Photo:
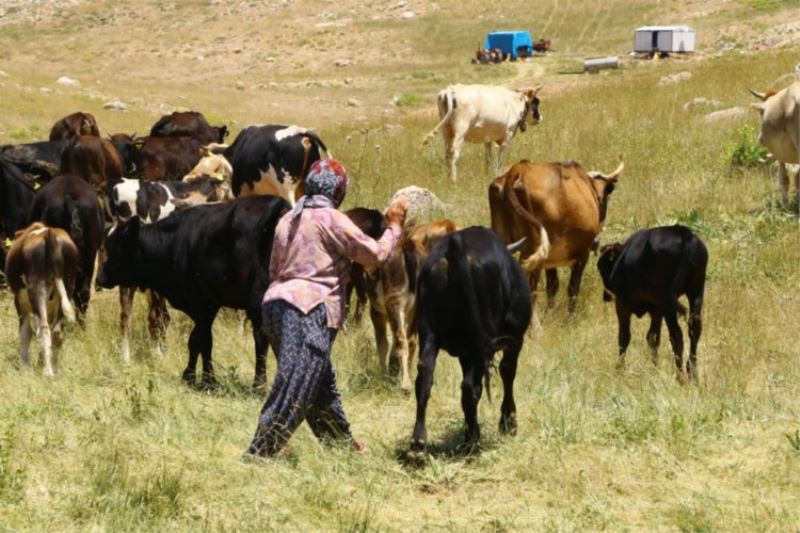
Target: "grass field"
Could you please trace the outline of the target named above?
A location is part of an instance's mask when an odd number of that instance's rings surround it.
[[[468,459],[455,452],[463,437],[459,364],[441,352],[429,409],[430,460],[418,469],[402,463],[414,419],[415,398],[401,393],[395,379],[380,375],[369,321],[350,323],[333,350],[344,401],[355,435],[369,442],[369,455],[320,447],[303,426],[278,458],[257,465],[241,461],[263,400],[248,391],[253,369],[252,340],[238,333],[234,314],[222,314],[215,325],[215,367],[222,386],[215,393],[193,391],[180,384],[190,321],[174,311],[164,357],[150,354],[143,302],[137,301],[131,366],[120,366],[117,293],[105,291],[94,296],[85,329],[69,328],[59,378],[48,382],[38,372],[19,368],[17,323],[11,294],[0,296],[0,531],[777,531],[800,529],[800,230],[796,216],[780,207],[777,181],[767,166],[732,170],[725,160],[743,125],[757,126],[756,112],[706,124],[703,110],[684,111],[684,103],[699,96],[746,108],[751,100],[747,87],[763,90],[784,85],[800,58],[798,46],[747,53],[746,40],[800,15],[796,1],[652,2],[621,0],[588,8],[584,2],[474,2],[407,3],[419,16],[401,22],[394,2],[306,1],[279,3],[101,2],[62,7],[62,16],[0,26],[0,133],[0,143],[45,138],[53,121],[78,108],[95,113],[103,131],[143,131],[170,106],[193,107],[239,128],[251,122],[296,122],[315,126],[355,178],[345,206],[383,206],[394,190],[411,183],[431,188],[448,206],[448,215],[462,225],[489,224],[486,176],[479,145],[464,148],[457,185],[447,182],[440,140],[423,149],[419,142],[434,123],[433,94],[449,82],[548,83],[541,94],[544,123],[516,137],[508,159],[578,160],[588,168],[612,170],[622,154],[627,167],[611,200],[603,242],[620,240],[641,227],[679,222],[693,228],[708,245],[710,257],[697,387],[678,384],[665,338],[658,367],[652,366],[645,341],[646,321],[635,321],[626,370],[616,371],[616,317],[604,302],[595,266],[587,268],[576,314],[568,317],[565,295],[541,315],[543,331],[528,333],[516,381],[519,433],[514,439],[498,435],[500,379],[494,376],[495,402],[481,401],[482,452]],[[655,21],[687,21],[698,28],[700,51],[695,59],[641,63],[625,61],[621,70],[593,76],[566,74],[583,55],[626,52],[634,26]],[[466,63],[482,32],[512,20],[545,28],[560,53],[528,64],[478,68]],[[99,109],[112,96],[131,104],[127,114]],[[688,70],[691,80],[659,86],[661,76]],[[60,74],[81,79],[79,90],[53,84]],[[715,42],[736,39],[738,50],[716,55]],[[355,59],[353,67],[333,67],[337,56]],[[280,15],[286,23],[258,29]],[[363,102],[356,108],[344,104],[350,96]],[[378,56],[370,40],[390,52]]]

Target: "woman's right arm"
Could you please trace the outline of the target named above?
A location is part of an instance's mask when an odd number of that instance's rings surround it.
[[[338,250],[346,257],[363,265],[368,268],[375,268],[381,266],[389,257],[396,247],[400,237],[401,227],[405,217],[407,202],[403,199],[391,205],[386,215],[389,226],[380,239],[375,240],[365,234],[343,213],[338,212],[331,230],[331,234]]]

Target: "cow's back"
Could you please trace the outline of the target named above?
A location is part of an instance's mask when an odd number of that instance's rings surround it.
[[[796,81],[784,90],[766,101],[762,121],[762,128],[761,139],[764,144],[778,161],[794,164],[800,163],[800,81]]]

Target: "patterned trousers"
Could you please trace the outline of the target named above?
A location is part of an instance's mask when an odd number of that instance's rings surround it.
[[[335,369],[331,361],[331,347],[337,331],[327,327],[326,311],[323,304],[318,305],[306,315],[285,300],[272,300],[263,305],[263,326],[278,357],[278,368],[269,394],[260,414],[257,430],[247,453],[264,456],[275,455],[285,444],[305,418],[317,438],[324,442],[331,440],[352,440],[349,425],[346,419],[336,383]]]

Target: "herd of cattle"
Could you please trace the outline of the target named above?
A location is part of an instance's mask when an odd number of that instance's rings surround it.
[[[254,388],[265,388],[268,341],[261,329],[261,299],[269,283],[268,266],[275,226],[283,213],[302,195],[304,177],[311,164],[330,152],[317,134],[297,126],[255,125],[243,129],[229,146],[226,126],[212,127],[199,112],[177,112],[159,119],[146,137],[118,133],[102,139],[94,116],[75,112],[54,124],[48,141],[0,147],[0,236],[12,241],[4,266],[20,319],[20,356],[26,365],[33,331],[41,343],[45,375],[55,375],[64,319],[83,321],[89,304],[97,261],[102,263],[95,282],[102,288],[120,287],[122,356],[128,362],[133,294],[139,289],[149,289],[149,332],[156,348],[162,345],[169,318],[165,301],[193,319],[183,380],[194,385],[198,355],[202,360],[202,385],[213,385],[212,324],[222,306],[242,310],[252,323],[255,348]],[[438,94],[440,121],[424,142],[438,132],[443,133],[451,179],[456,180],[456,165],[463,141],[485,143],[487,171],[493,143],[500,148],[488,194],[492,229],[477,227],[461,229],[451,220],[421,221],[409,216],[399,247],[383,267],[370,273],[354,264],[349,290],[357,292],[356,316],[369,304],[381,367],[398,366],[402,389],[411,389],[409,362],[420,345],[416,385],[417,419],[412,438],[412,453],[425,452],[425,412],[438,350],[444,349],[459,359],[463,370],[462,397],[468,445],[478,442],[477,407],[495,352],[504,351],[499,367],[504,389],[499,429],[512,433],[517,429],[513,385],[524,334],[531,322],[538,323],[533,307],[542,270],[546,275],[546,292],[550,305],[558,289],[557,267],[570,267],[568,311],[574,312],[582,275],[603,226],[611,196],[624,169],[623,162],[611,173],[588,171],[577,162],[550,163],[523,161],[498,171],[503,151],[518,131],[542,121],[538,88],[514,91],[499,87],[454,85]],[[598,263],[606,300],[614,300],[618,317],[620,364],[630,340],[630,314],[652,318],[647,338],[655,359],[662,323],[666,323],[679,377],[697,378],[696,363],[708,253],[704,243],[686,227],[674,226],[637,231],[624,243],[601,247]],[[790,124],[800,124],[800,82],[774,95],[762,95],[763,141],[785,163],[799,162],[798,129]],[[366,234],[378,238],[387,225],[381,210],[360,207],[347,213]],[[400,190],[422,212],[439,201],[428,191],[413,186]],[[688,296],[689,360],[684,374],[683,337],[677,316],[688,314],[678,298]],[[769,106],[778,101],[788,112],[782,138],[778,114]],[[390,354],[386,331],[387,322],[395,340]]]

